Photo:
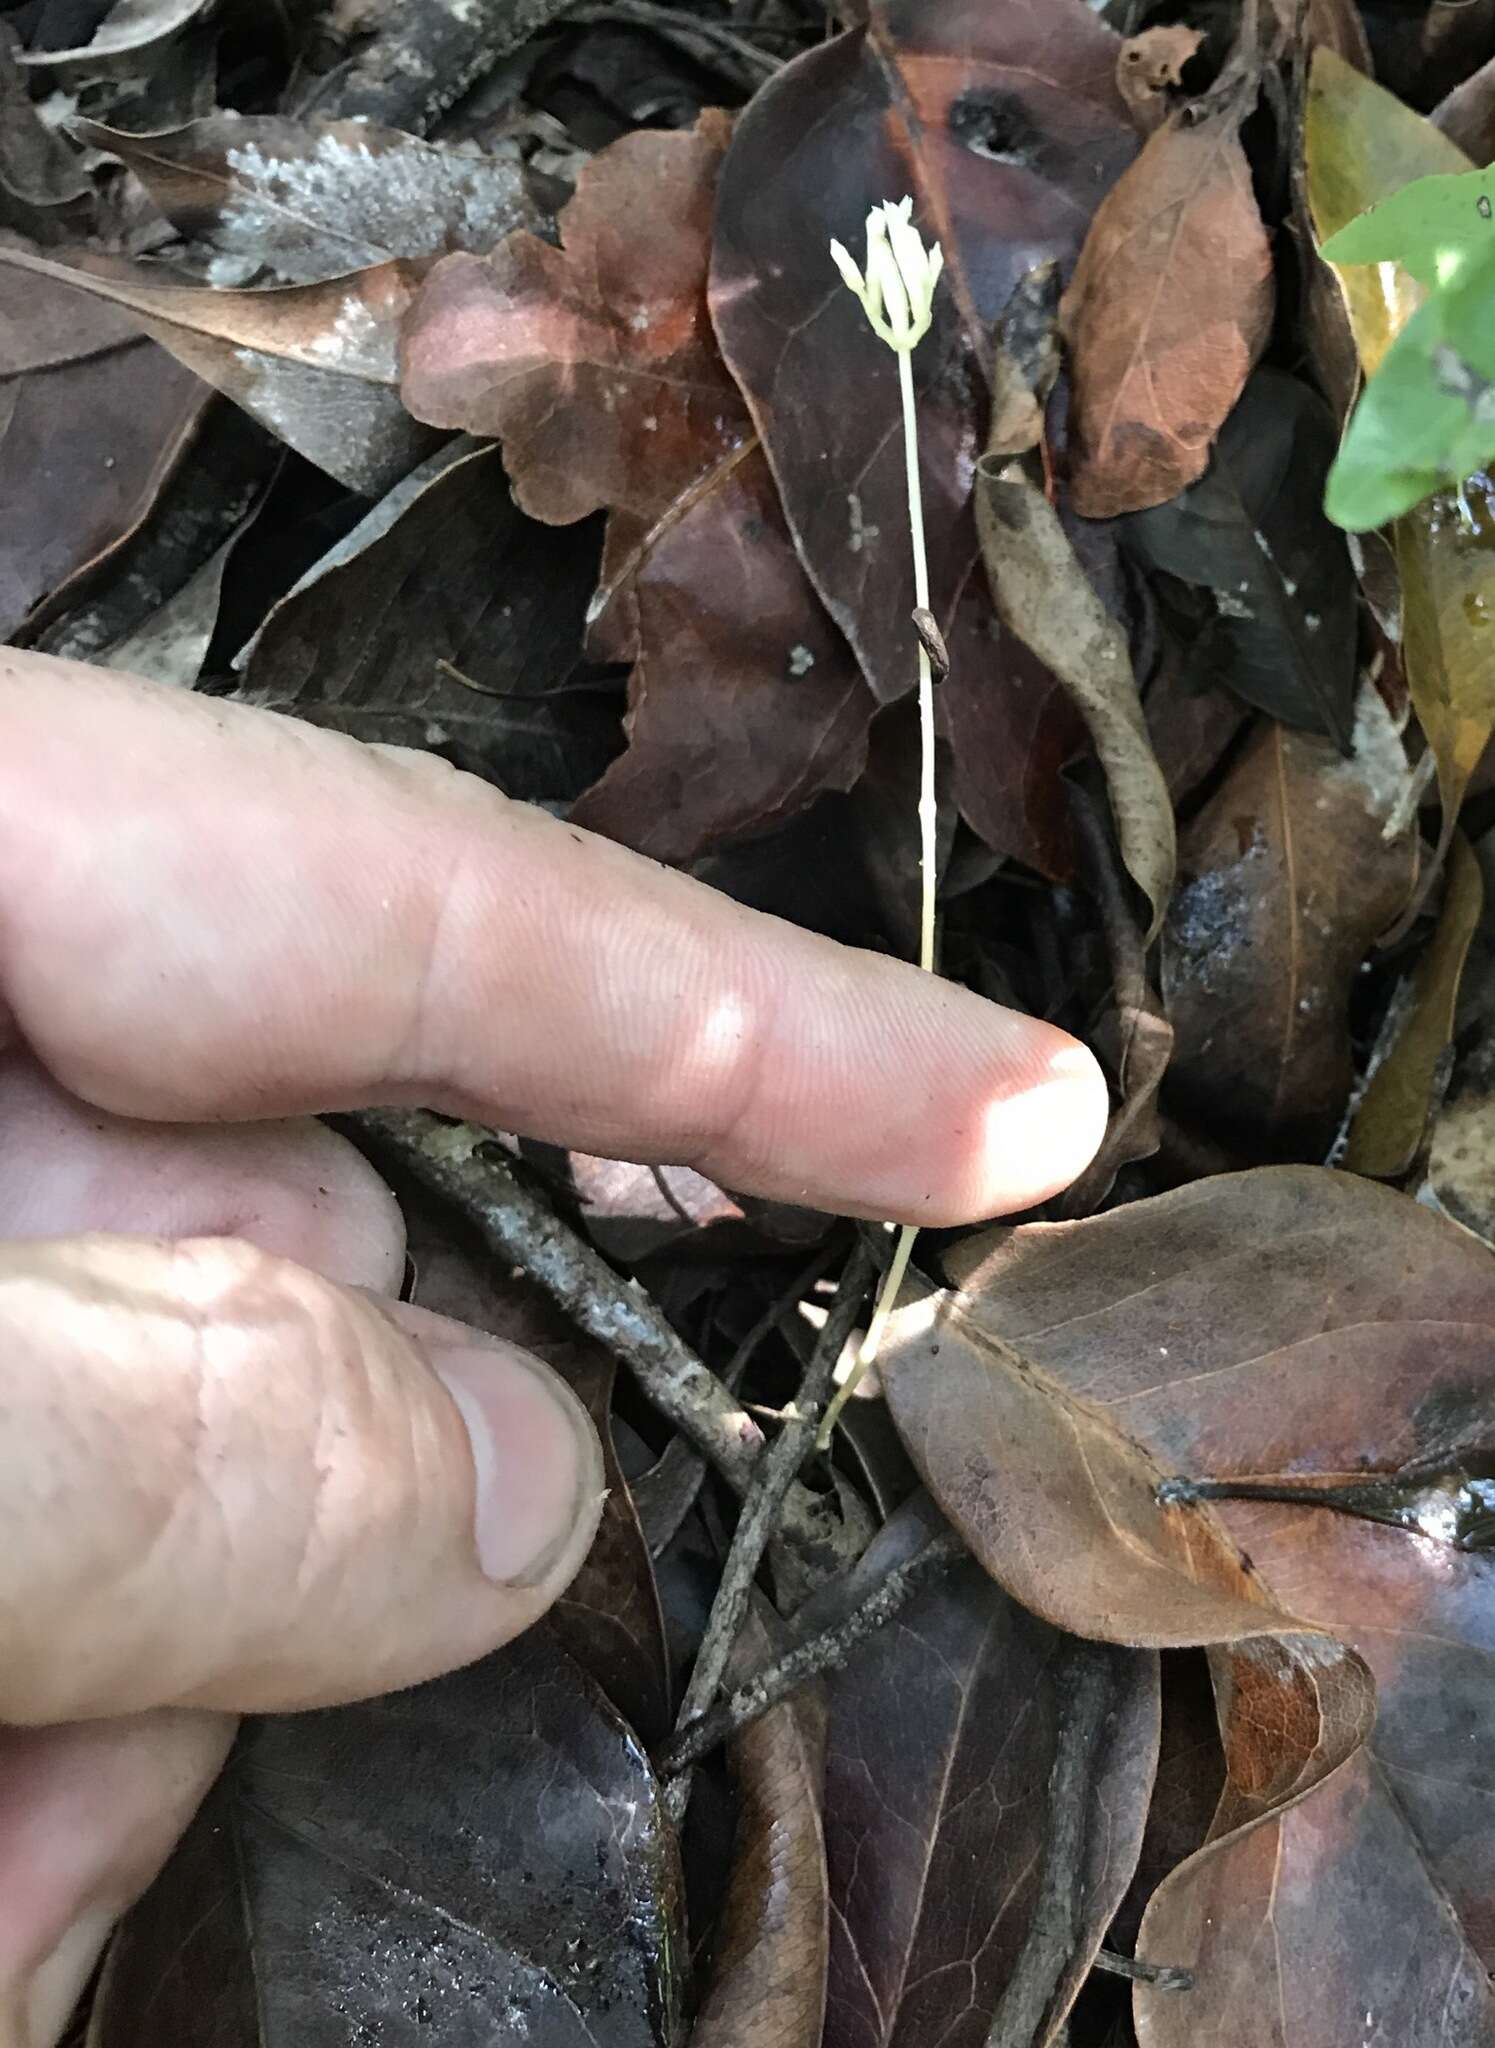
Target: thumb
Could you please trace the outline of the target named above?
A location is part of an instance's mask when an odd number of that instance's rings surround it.
[[[553,1372],[517,1349],[420,1310],[382,1304],[238,1240],[89,1237],[0,1246],[0,1721],[35,1724],[184,1703],[255,1712],[326,1704],[410,1684],[478,1657],[534,1621],[563,1589],[587,1553],[604,1491],[600,1451],[586,1411]]]

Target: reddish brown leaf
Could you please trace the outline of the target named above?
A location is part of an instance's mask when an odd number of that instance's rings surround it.
[[[119,547],[139,525],[193,434],[211,394],[204,384],[150,342],[132,336],[136,323],[90,304],[65,286],[0,271],[0,501],[8,507],[0,547],[0,638],[11,638],[40,605]]]
[[[1191,123],[1178,116],[1152,136],[1097,212],[1063,306],[1063,323],[1073,362],[1072,483],[1074,506],[1085,517],[1104,518],[1162,503],[1203,473],[1215,435],[1238,398],[1268,334],[1273,302],[1271,255],[1238,131],[1243,109],[1234,105]]]
[[[486,257],[458,254],[438,262],[418,296],[402,338],[402,393],[417,418],[502,439],[516,497],[527,513],[550,523],[568,523],[602,507],[628,512],[647,529],[752,438],[752,428],[711,333],[702,294],[717,171],[731,131],[727,115],[709,110],[690,133],[642,132],[623,138],[588,164],[561,219],[561,249],[523,231],[510,236]]]
[[[1045,2042],[1053,2038],[1131,1876],[1157,1759],[1157,1662],[1150,1656],[1077,1644],[1020,1609],[974,1566],[965,1566],[917,1599],[860,1651],[832,1686],[827,1769],[826,1832],[832,1891],[831,1989],[825,2048],[982,2048],[995,2009],[1021,1969],[1034,2021],[1010,2038]],[[887,1526],[860,1569],[867,1575],[891,1568],[927,1537],[932,1518],[927,1502],[913,1502]],[[1081,1756],[1065,1738],[1067,1708],[1090,1661],[1106,1702],[1104,1732]],[[1047,1853],[1059,1841],[1062,1867]]]
[[[593,607],[595,652],[631,662],[630,747],[586,799],[581,814],[591,827],[675,863],[792,813],[825,788],[847,788],[861,768],[872,706],[844,643],[809,587],[786,534],[770,477],[739,394],[719,354],[704,299],[715,182],[730,128],[726,115],[708,111],[692,132],[629,135],[590,163],[561,219],[562,250],[518,232],[485,259],[455,256],[436,265],[413,310],[404,341],[404,395],[420,417],[500,436],[518,499],[534,516],[559,524],[606,505],[611,514],[601,585]]]
[[[1387,2040],[1469,2047],[1492,2038],[1495,2010],[1485,1972],[1495,1955],[1495,1838],[1482,1819],[1495,1788],[1488,1731],[1492,1676],[1488,1557],[1450,1544],[1446,1492],[1408,1492],[1422,1518],[1408,1530],[1309,1507],[1238,1503],[1157,1509],[1144,1529],[1117,1481],[1122,1465],[1229,1480],[1312,1485],[1484,1466],[1495,1399],[1495,1261],[1479,1242],[1406,1199],[1348,1175],[1294,1167],[1221,1178],[1077,1224],[992,1232],[962,1248],[956,1267],[966,1292],[908,1311],[883,1367],[895,1413],[920,1465],[1005,1583],[1062,1601],[1073,1620],[1105,1635],[1134,1633],[1135,1609],[1119,1605],[1143,1553],[1162,1564],[1169,1548],[1197,1574],[1211,1549],[1244,1544],[1258,1593],[1325,1633],[1238,1640],[1216,1670],[1230,1779],[1212,1844],[1169,1879],[1142,1927],[1143,1953],[1196,1970],[1190,2002],[1138,1989],[1144,2048],[1217,2040],[1238,2048],[1363,2040],[1366,2009]],[[1070,1470],[1007,1437],[983,1484],[969,1420],[1012,1403],[998,1382],[1051,1409],[1049,1442],[1086,1430],[1087,1464]],[[1345,1638],[1376,1676],[1380,1702],[1369,1758],[1335,1769],[1369,1725],[1333,1639]],[[1151,1575],[1154,1618],[1177,1617],[1178,1566]],[[975,1359],[987,1387],[976,1410],[968,1400]],[[966,1425],[940,1427],[934,1401]]]
[[[824,1706],[812,1689],[803,1689],[743,1730],[729,1751],[739,1802],[734,1858],[710,1982],[691,2036],[691,2048],[821,2048],[826,1999],[829,1903],[822,1815],[825,1726]],[[748,1675],[785,1646],[770,1614],[748,1612],[728,1682]]]
[[[1327,742],[1272,723],[1261,728],[1185,835],[1180,851],[1180,883],[1164,934],[1163,989],[1177,1038],[1168,1097],[1195,1118],[1260,1152],[1321,1156],[1335,1132],[1353,1079],[1348,1012],[1351,986],[1363,958],[1406,903],[1415,875],[1415,834],[1405,830],[1387,841],[1386,822],[1407,784],[1400,741],[1373,690],[1362,694],[1358,752],[1346,761]]]

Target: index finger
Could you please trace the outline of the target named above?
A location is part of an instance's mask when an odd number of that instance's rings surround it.
[[[845,947],[734,903],[688,878],[505,797],[429,755],[366,746],[288,718],[33,654],[0,651],[0,1008],[62,1083],[97,1105],[141,1118],[245,1119],[382,1104],[420,1104],[606,1156],[692,1165],[733,1187],[829,1209],[923,1223],[954,1223],[1026,1205],[1064,1186],[1090,1159],[1105,1123],[1106,1089],[1092,1056],[1066,1034],[889,959]]]

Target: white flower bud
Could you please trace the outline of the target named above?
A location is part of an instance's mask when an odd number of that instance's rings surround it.
[[[943,251],[936,241],[927,250],[911,220],[912,198],[906,196],[900,203],[888,202],[871,210],[866,223],[867,249],[865,277],[840,241],[831,241],[831,254],[845,283],[857,296],[875,333],[897,352],[910,352],[930,329],[934,288],[943,268]]]

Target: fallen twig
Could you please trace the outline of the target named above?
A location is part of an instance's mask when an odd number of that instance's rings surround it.
[[[940,1576],[968,1553],[954,1532],[941,1532],[907,1561],[889,1571],[851,1613],[801,1643],[674,1736],[655,1755],[656,1770],[665,1780],[677,1775],[816,1675],[841,1668],[855,1645],[894,1618],[917,1592]]]
[[[1148,1963],[1101,1947],[1093,1960],[1096,1969],[1134,1981],[1146,1983],[1162,1991],[1185,1991],[1194,1988],[1194,1974],[1188,1967]]]
[[[739,1494],[746,1494],[764,1445],[763,1434],[725,1386],[680,1338],[643,1288],[621,1276],[528,1187],[498,1152],[492,1132],[422,1111],[362,1111],[343,1120],[365,1141],[369,1149],[457,1208],[496,1255],[526,1271],[582,1330],[612,1352],[632,1373],[642,1392]],[[833,1508],[795,1481],[786,1493],[778,1533],[823,1575],[852,1563],[860,1547],[858,1533],[845,1530]]]
[[[651,1557],[657,1560],[673,1538],[695,1501],[708,1464],[681,1435],[672,1437],[656,1463],[631,1483],[631,1492]],[[723,1384],[734,1392],[744,1371],[766,1339],[797,1306],[827,1270],[835,1251],[828,1246],[774,1299],[742,1339],[720,1374]]]
[[[717,1693],[746,1614],[753,1583],[769,1541],[775,1535],[783,1503],[811,1446],[834,1380],[835,1369],[876,1272],[876,1260],[866,1239],[858,1239],[843,1274],[836,1299],[820,1332],[793,1407],[766,1453],[760,1458],[740,1515],[677,1722],[677,1737],[707,1712]],[[683,1777],[669,1782],[665,1794],[678,1819],[683,1817],[688,1781]]]
[[[395,0],[346,0],[332,18],[332,27],[358,39],[358,47],[346,62],[320,80],[296,111],[369,120],[423,134],[479,80],[502,59],[570,11],[572,0]]]
[[[1094,1758],[1114,1702],[1114,1672],[1107,1649],[1077,1639],[1070,1645],[1062,1673],[1063,1697],[1057,1742],[1048,1791],[1048,1820],[1037,1895],[1021,1951],[992,2019],[985,2048],[1026,2048],[1040,2037],[1051,2005],[1071,1963],[1080,1937],[1085,1833],[1089,1814]]]

